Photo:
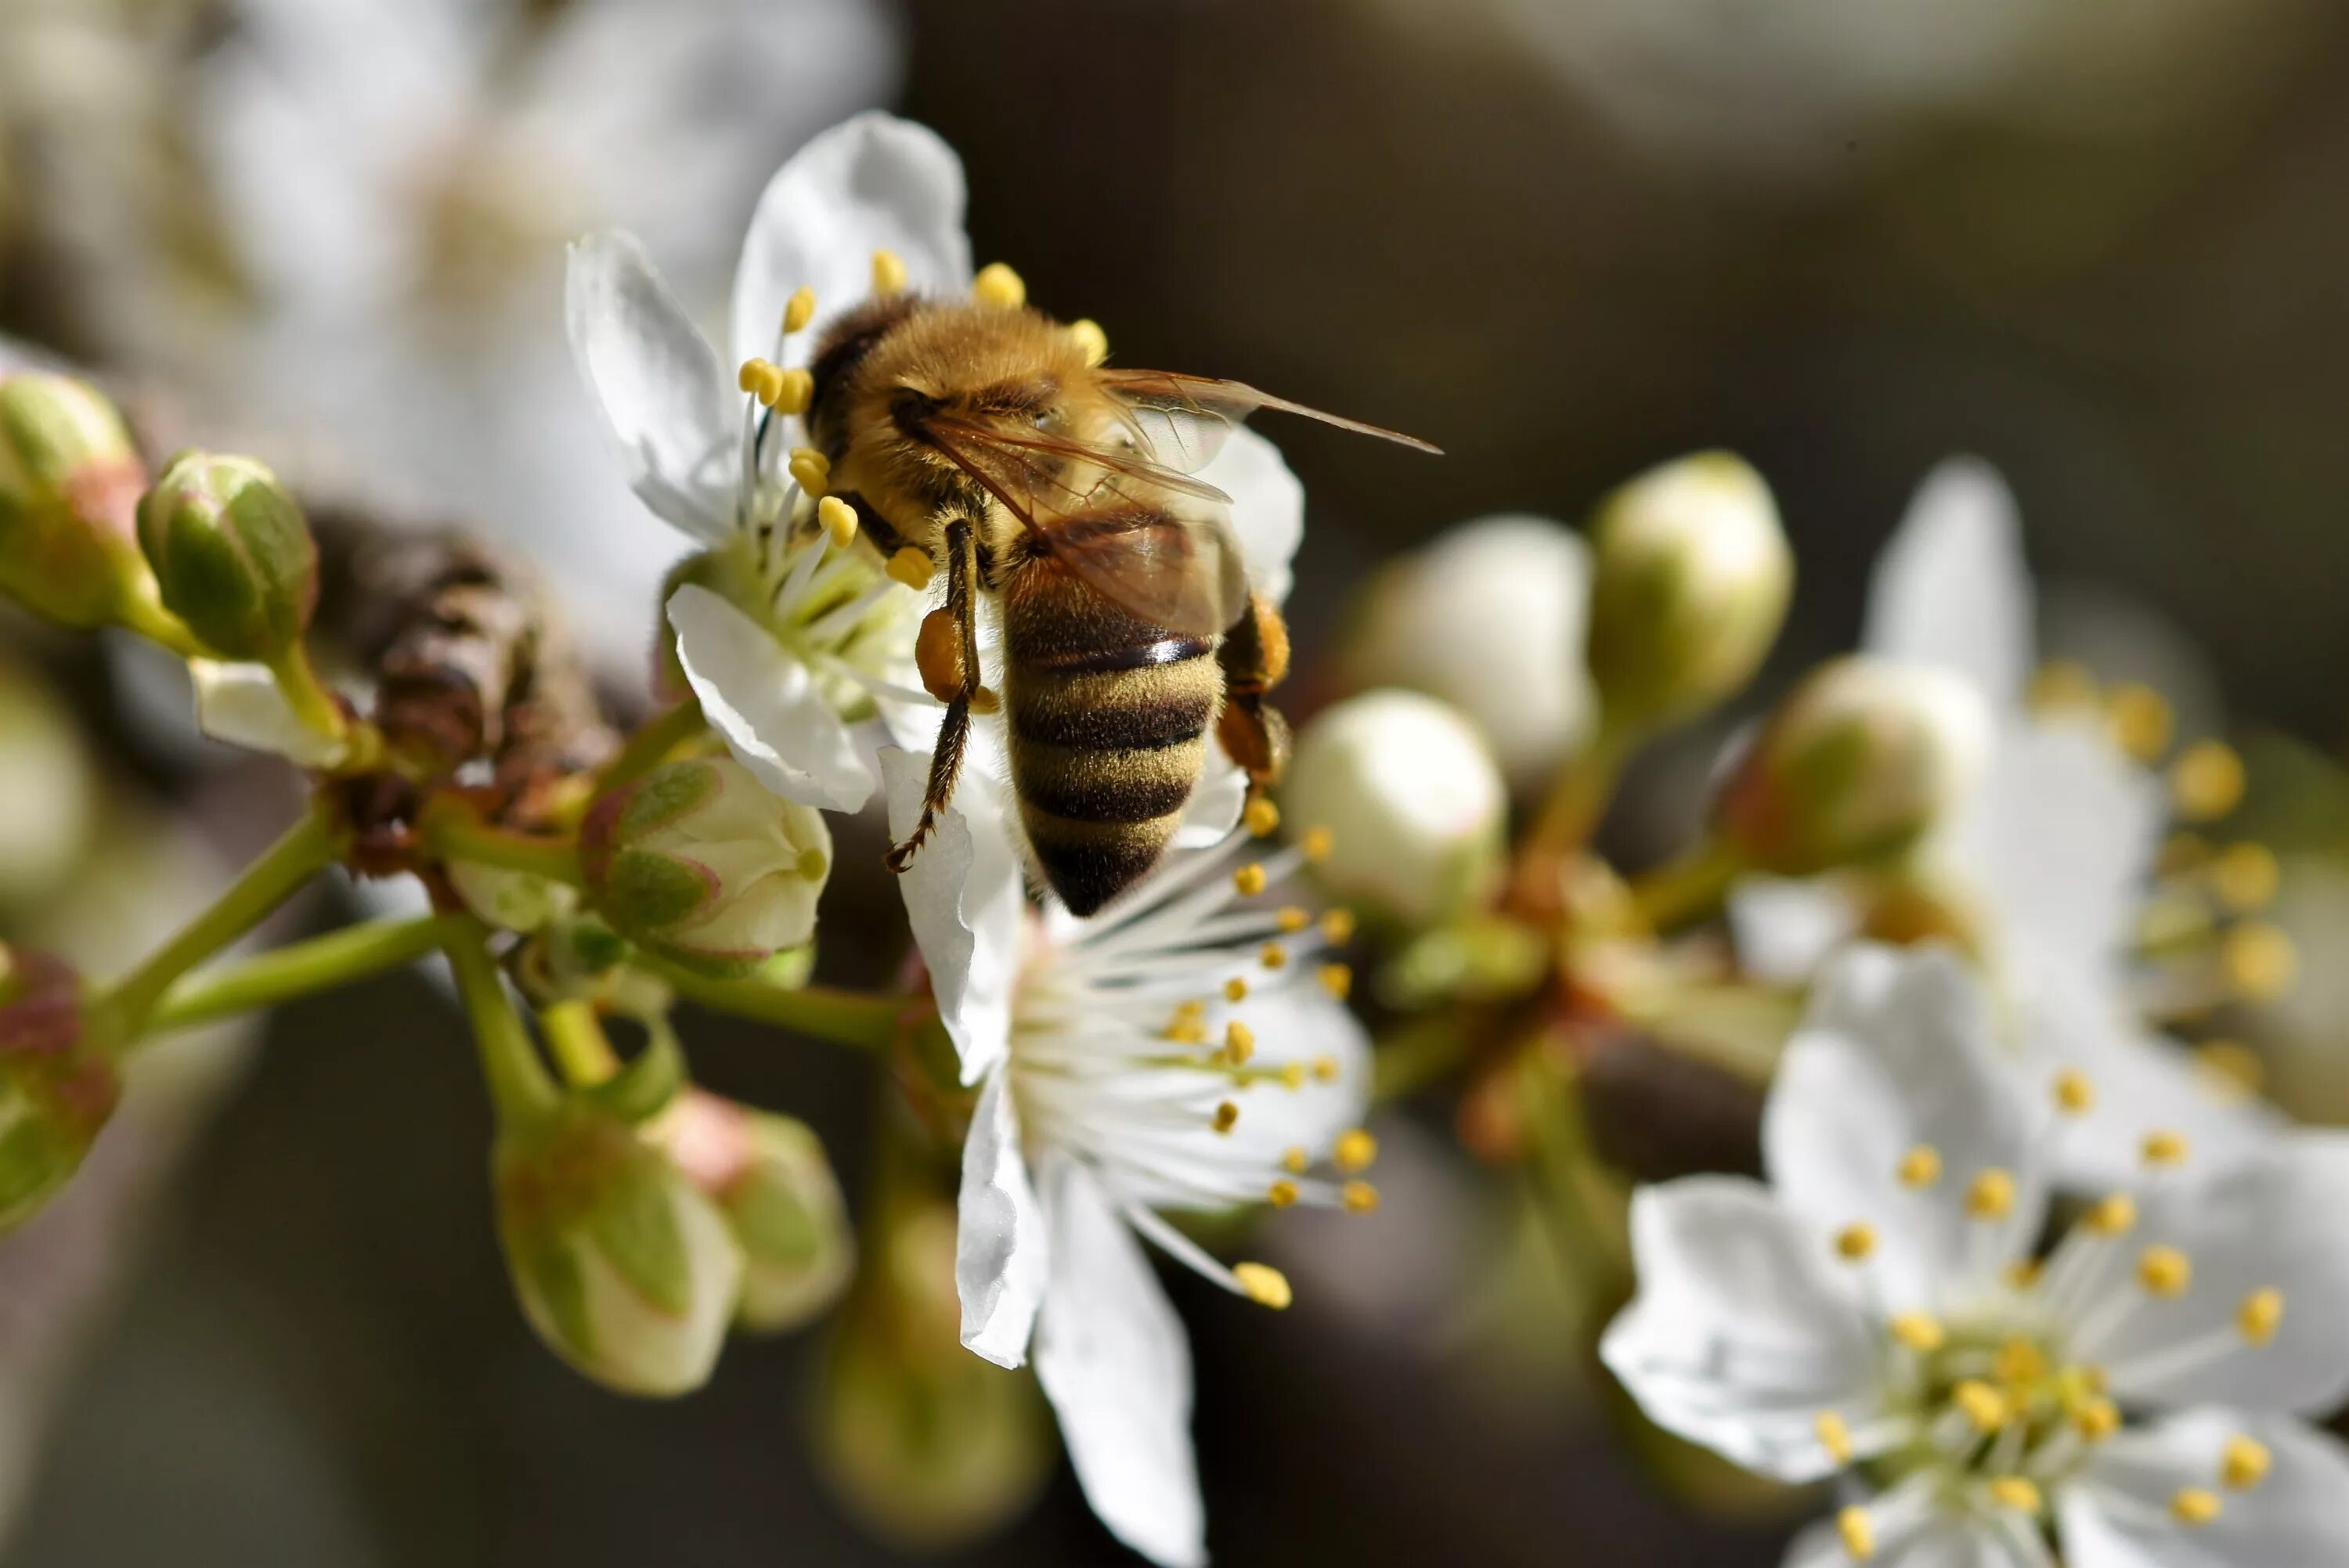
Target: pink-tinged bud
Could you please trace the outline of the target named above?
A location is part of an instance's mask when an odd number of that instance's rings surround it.
[[[153,600],[155,587],[136,541],[132,517],[146,477],[128,431],[113,405],[87,383],[47,372],[22,372],[0,378],[0,589],[45,618],[83,630],[119,620],[131,599]]]
[[[647,1133],[720,1210],[744,1255],[745,1270],[736,1316],[738,1326],[753,1333],[775,1333],[802,1326],[832,1306],[853,1274],[855,1248],[839,1185],[820,1138],[804,1124],[788,1117],[761,1112],[702,1090],[688,1089],[648,1128]]]
[[[0,945],[0,1234],[13,1229],[33,1215],[73,1177],[117,1104],[121,1084],[113,1062],[85,1037],[80,982],[68,965],[48,954]]]
[[[138,534],[166,607],[181,617],[205,645],[225,657],[275,665],[296,647],[308,625],[317,594],[317,553],[305,518],[273,473],[254,459],[189,450],[175,456],[138,506]]]

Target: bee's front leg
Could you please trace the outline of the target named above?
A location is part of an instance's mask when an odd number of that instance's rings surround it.
[[[946,603],[925,618],[916,641],[917,665],[926,688],[946,705],[946,714],[934,750],[920,819],[909,837],[888,851],[885,861],[893,871],[902,873],[935,828],[937,815],[949,802],[968,745],[970,715],[975,705],[985,707],[976,633],[976,545],[974,526],[967,519],[949,521],[944,533],[947,576]]]
[[[1248,774],[1253,789],[1262,789],[1278,781],[1286,768],[1289,748],[1289,727],[1281,714],[1265,700],[1265,693],[1287,676],[1290,650],[1286,625],[1278,609],[1260,594],[1251,594],[1247,611],[1223,636],[1216,654],[1225,679],[1225,701],[1218,722],[1217,735],[1227,755]]]

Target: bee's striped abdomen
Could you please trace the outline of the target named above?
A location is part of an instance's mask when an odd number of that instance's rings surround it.
[[[1215,718],[1223,686],[1213,639],[1170,633],[1112,605],[1046,554],[1021,561],[1004,585],[1005,676],[1012,778],[1026,831],[1046,879],[1072,913],[1090,914],[1147,872],[1170,841],[1205,762],[1205,736]]]

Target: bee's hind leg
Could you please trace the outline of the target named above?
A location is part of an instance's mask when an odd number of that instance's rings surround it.
[[[926,690],[946,704],[946,713],[933,752],[920,817],[909,837],[889,849],[885,859],[892,871],[902,874],[935,829],[937,816],[949,803],[968,747],[973,705],[986,707],[977,645],[974,582],[976,574],[975,531],[968,520],[956,520],[945,531],[947,580],[945,603],[924,619],[916,645],[917,665]]]
[[[1224,635],[1216,651],[1225,679],[1225,699],[1216,731],[1226,752],[1248,774],[1252,789],[1260,790],[1278,781],[1286,768],[1289,748],[1289,728],[1284,717],[1265,700],[1265,693],[1287,676],[1289,650],[1287,628],[1278,610],[1264,596],[1252,594],[1247,611]]]

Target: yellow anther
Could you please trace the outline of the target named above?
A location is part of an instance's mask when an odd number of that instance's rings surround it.
[[[1927,1314],[1911,1312],[1896,1315],[1888,1325],[1894,1339],[1905,1347],[1919,1354],[1930,1354],[1940,1349],[1946,1343],[1946,1334],[1939,1321]]]
[[[1853,1456],[1854,1448],[1847,1424],[1843,1417],[1836,1411],[1825,1410],[1815,1416],[1814,1429],[1822,1447],[1837,1465],[1847,1464]]]
[[[1226,1026],[1224,1049],[1226,1059],[1235,1066],[1243,1065],[1254,1055],[1257,1042],[1252,1030],[1244,1023],[1238,1020],[1231,1020]]]
[[[1864,1508],[1851,1505],[1841,1510],[1837,1516],[1836,1527],[1846,1553],[1856,1561],[1866,1561],[1875,1556],[1876,1538],[1871,1518]]]
[[[1206,1004],[1200,999],[1190,999],[1178,1004],[1174,1010],[1174,1017],[1197,1020],[1206,1018]]]
[[[2219,1518],[2223,1509],[2221,1499],[2214,1492],[2199,1488],[2185,1488],[2177,1491],[2170,1500],[2171,1515],[2180,1523],[2189,1527],[2206,1527]]]
[[[1325,912],[1321,920],[1321,927],[1324,936],[1333,944],[1343,944],[1351,940],[1357,930],[1357,919],[1352,911],[1343,908],[1334,908]]]
[[[1285,1208],[1294,1205],[1299,1199],[1300,1190],[1295,1181],[1284,1179],[1272,1181],[1268,1190],[1268,1200],[1275,1208]]]
[[[858,517],[852,506],[836,497],[825,496],[818,502],[817,514],[819,523],[831,543],[836,548],[845,549],[854,541],[859,528]]]
[[[1286,1309],[1294,1298],[1288,1280],[1278,1270],[1261,1263],[1243,1262],[1233,1265],[1232,1273],[1242,1290],[1251,1300],[1276,1310]]]
[[[2179,875],[2198,870],[2209,861],[2211,852],[2209,842],[2199,834],[2188,830],[2171,833],[2164,841],[2156,868],[2165,875]]]
[[[813,386],[812,372],[802,367],[793,367],[779,371],[773,387],[773,397],[761,399],[779,413],[796,416],[805,413],[812,403]]]
[[[2171,1130],[2158,1130],[2146,1135],[2140,1143],[2140,1157],[2144,1164],[2150,1168],[2170,1168],[2185,1163],[2190,1153],[2190,1146],[2184,1135]]]
[[[1239,1115],[1239,1108],[1234,1101],[1224,1100],[1216,1107],[1213,1119],[1214,1130],[1219,1134],[1228,1134],[1235,1127]]]
[[[1341,1074],[1341,1066],[1335,1057],[1324,1055],[1314,1057],[1310,1064],[1310,1074],[1316,1081],[1327,1084],[1336,1082]]]
[[[2044,1269],[2040,1259],[2023,1258],[2011,1261],[2002,1271],[2002,1277],[2011,1287],[2017,1290],[2028,1290],[2036,1286]]]
[[[1249,987],[1246,978],[1236,976],[1226,981],[1223,988],[1223,993],[1226,1001],[1235,1004],[1244,1001],[1249,994]]]
[[[2265,1086],[2266,1066],[2258,1054],[2240,1042],[2219,1039],[2202,1042],[2193,1048],[2194,1063],[2206,1087],[2220,1099],[2234,1102],[2258,1095]]]
[[[2055,660],[2045,663],[2033,673],[2028,698],[2033,707],[2044,709],[2092,707],[2098,699],[2098,685],[2091,670],[2076,661]]]
[[[1966,1210],[1976,1220],[1988,1221],[2003,1220],[2012,1213],[2015,1200],[2015,1182],[2010,1172],[1992,1167],[1979,1173],[1971,1184],[1966,1196]]]
[[[1305,860],[1317,862],[1327,858],[1334,847],[1334,838],[1326,827],[1316,826],[1307,830],[1299,841],[1299,846]]]
[[[1284,934],[1292,934],[1304,931],[1313,923],[1308,910],[1296,906],[1285,906],[1276,913],[1277,928]]]
[[[1978,1431],[1985,1434],[1996,1431],[2006,1423],[2011,1413],[2010,1405],[2004,1396],[1988,1383],[1976,1379],[1968,1379],[1959,1382],[1951,1394],[1951,1402]]]
[[[1349,966],[1342,964],[1329,964],[1320,966],[1317,973],[1318,980],[1329,993],[1341,1001],[1350,995],[1353,974]]]
[[[792,480],[809,495],[822,498],[828,489],[830,472],[828,463],[818,454],[804,448],[794,452],[788,464],[788,470]]]
[[[2269,1288],[2257,1291],[2246,1297],[2238,1311],[2237,1326],[2243,1338],[2253,1346],[2264,1346],[2274,1339],[2283,1319],[2285,1298],[2281,1291]]]
[[[2029,1515],[2037,1515],[2043,1510],[2043,1499],[2039,1488],[2028,1479],[2020,1476],[2007,1475],[1991,1480],[1988,1490],[1992,1500],[2001,1507]]]
[[[1938,1182],[1942,1172],[1942,1161],[1939,1150],[1930,1145],[1919,1144],[1903,1155],[1897,1168],[1898,1178],[1902,1185],[1914,1189],[1929,1188]]]
[[[1250,863],[1238,868],[1233,874],[1233,883],[1236,890],[1241,896],[1251,897],[1260,894],[1267,886],[1267,872],[1260,863]]]
[[[2150,763],[2167,748],[2174,733],[2175,718],[2170,704],[2160,693],[2138,683],[2116,686],[2108,698],[2106,716],[2108,730],[2116,743],[2139,761]]]
[[[991,263],[981,269],[974,280],[972,290],[973,297],[982,304],[1001,308],[1017,308],[1026,304],[1027,291],[1024,282],[1017,272],[1007,264],[999,262]]]
[[[742,363],[738,371],[738,388],[771,407],[774,390],[780,381],[781,372],[778,367],[765,358],[754,357]]]
[[[2229,986],[2241,998],[2252,1001],[2271,1001],[2290,990],[2298,975],[2297,950],[2290,936],[2281,928],[2268,922],[2242,921],[2229,930],[2222,940],[2220,959]]]
[[[786,303],[782,318],[782,332],[787,335],[795,333],[806,327],[812,319],[817,305],[817,298],[812,287],[802,285],[794,291]]]
[[[1375,1161],[1378,1151],[1378,1144],[1375,1136],[1366,1130],[1356,1128],[1341,1133],[1333,1146],[1332,1162],[1341,1172],[1353,1173],[1368,1169]]]
[[[1088,365],[1099,366],[1108,358],[1109,346],[1104,330],[1092,318],[1082,318],[1071,325],[1068,330],[1081,349]]]
[[[1268,798],[1259,795],[1249,799],[1243,812],[1243,821],[1248,832],[1253,836],[1260,838],[1268,836],[1278,830],[1280,818],[1278,806]]]
[[[1260,950],[1259,959],[1263,967],[1269,971],[1278,971],[1288,964],[1288,953],[1283,945],[1276,942],[1267,942]]]
[[[1307,1077],[1306,1064],[1299,1062],[1291,1062],[1283,1065],[1278,1071],[1278,1078],[1285,1088],[1294,1090],[1303,1088]]]
[[[872,258],[871,272],[872,293],[880,296],[891,295],[902,291],[906,285],[908,274],[905,263],[895,252],[885,249],[874,251]]]
[[[1164,1032],[1164,1037],[1177,1043],[1194,1046],[1206,1045],[1207,1037],[1204,1024],[1196,1018],[1178,1016],[1172,1020]]]
[[[2118,1407],[2108,1398],[2094,1396],[2080,1399],[2069,1411],[2074,1429],[2088,1442],[2100,1442],[2107,1439],[2117,1432],[2122,1422]]]
[[[2249,1437],[2240,1435],[2229,1439],[2222,1451],[2220,1475],[2223,1484],[2232,1491],[2254,1490],[2267,1476],[2271,1469],[2272,1456],[2266,1446]]]
[[[2252,913],[2273,901],[2280,884],[2281,869],[2274,852],[2262,844],[2245,841],[2231,844],[2220,852],[2209,870],[2212,887],[2221,903],[2237,914]]]
[[[926,591],[934,576],[935,562],[929,552],[916,546],[905,544],[891,555],[886,566],[887,576],[917,592]],[[824,504],[830,505],[836,498],[828,498]]]
[[[1310,1168],[1311,1158],[1308,1150],[1301,1147],[1292,1146],[1282,1154],[1281,1162],[1283,1169],[1293,1174],[1303,1174]]]
[[[1872,1256],[1877,1248],[1878,1237],[1873,1227],[1865,1223],[1857,1223],[1847,1227],[1837,1234],[1834,1243],[1837,1256],[1847,1262],[1862,1262]]]
[[[1356,1180],[1343,1183],[1340,1190],[1341,1202],[1349,1212],[1359,1213],[1371,1212],[1378,1207],[1379,1196],[1376,1188],[1367,1181]]]
[[[2135,1227],[2137,1216],[2136,1202],[2128,1194],[2115,1193],[2099,1200],[2086,1208],[2082,1214],[2079,1222],[2089,1233],[2109,1239],[2126,1235]]]
[[[1993,1369],[2000,1380],[2010,1387],[2035,1385],[2046,1377],[2048,1369],[2045,1355],[2034,1342],[2023,1338],[2013,1338],[2002,1345],[1994,1358]]]
[[[2162,1298],[2174,1298],[2185,1295],[2193,1282],[2191,1260],[2181,1251],[2167,1245],[2147,1247],[2139,1258],[2137,1271],[2139,1282],[2147,1292]]]
[[[2171,799],[2179,814],[2192,821],[2212,821],[2230,814],[2239,805],[2246,790],[2246,769],[2237,751],[2220,740],[2202,740],[2184,749],[2168,771]]]
[[[2056,1076],[2053,1088],[2054,1101],[2059,1110],[2067,1115],[2075,1116],[2085,1115],[2094,1109],[2095,1097],[2093,1081],[2084,1073],[2075,1070],[2064,1070]]]

